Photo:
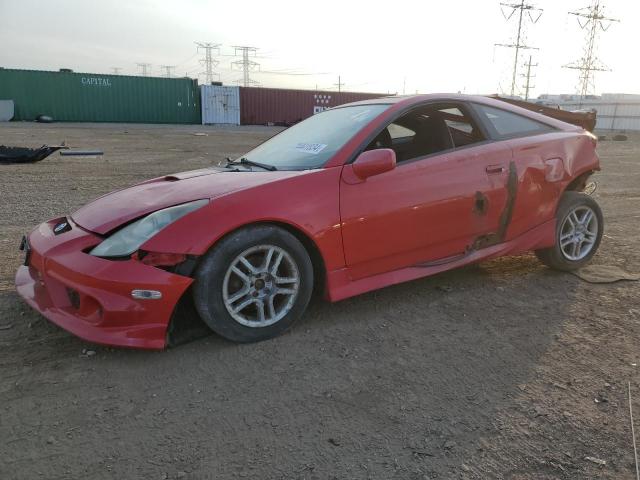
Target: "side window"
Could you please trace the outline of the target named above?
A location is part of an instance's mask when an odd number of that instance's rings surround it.
[[[491,107],[485,105],[475,104],[476,107],[500,137],[508,137],[526,135],[532,135],[554,131],[553,127],[518,114],[497,108]]]
[[[383,130],[368,146],[367,150],[379,148],[392,148],[395,152],[398,163],[469,145],[485,139],[471,118],[467,116],[462,107],[449,104],[431,104],[417,108],[396,119]]]
[[[372,150],[382,148],[392,148],[396,153],[396,158],[398,162],[404,160],[406,156],[405,153],[411,146],[415,139],[416,133],[417,132],[412,129],[395,122],[402,121],[406,117],[402,117],[396,121],[390,124],[376,136],[374,140],[369,144],[366,150]]]
[[[393,143],[394,142],[411,141],[415,135],[416,132],[406,127],[404,127],[396,123],[392,123],[387,127]]]
[[[472,144],[484,140],[484,138],[479,130],[468,116],[466,116],[458,107],[453,107],[440,110],[442,115],[451,135],[455,147],[460,147]]]

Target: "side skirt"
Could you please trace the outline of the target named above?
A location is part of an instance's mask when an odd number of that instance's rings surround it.
[[[437,262],[404,268],[353,281],[349,279],[348,268],[344,268],[329,273],[327,277],[328,289],[328,300],[334,302],[370,291],[412,280],[429,276],[480,261],[502,256],[519,254],[528,251],[547,247],[553,244],[555,233],[555,218],[526,232],[520,236],[507,242],[495,244],[479,250],[475,250],[464,256],[452,257],[449,261]]]

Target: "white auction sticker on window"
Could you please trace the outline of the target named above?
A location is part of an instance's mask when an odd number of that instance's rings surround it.
[[[314,154],[315,155],[321,152],[328,145],[317,143],[298,143],[295,148],[297,150],[306,153]]]

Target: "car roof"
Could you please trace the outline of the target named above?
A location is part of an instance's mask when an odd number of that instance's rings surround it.
[[[433,94],[403,95],[375,98],[341,105],[333,108],[339,108],[351,106],[364,105],[384,104],[393,105],[393,110],[398,110],[407,108],[427,102],[439,101],[468,102],[478,103],[512,112],[555,127],[562,130],[582,130],[579,127],[527,109],[497,99],[479,95],[471,95],[455,93],[431,93]]]
[[[364,100],[349,103],[339,106],[348,106],[374,104],[400,104],[408,106],[428,101],[481,101],[487,97],[462,94],[446,93],[432,93],[430,94],[402,95],[395,95],[386,97],[382,97]]]

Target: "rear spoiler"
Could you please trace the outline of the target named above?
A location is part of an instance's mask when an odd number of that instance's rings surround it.
[[[497,99],[540,114],[581,127],[590,132],[594,131],[596,124],[596,111],[573,112],[536,104],[530,102],[503,97],[496,95],[491,95],[490,98]]]

